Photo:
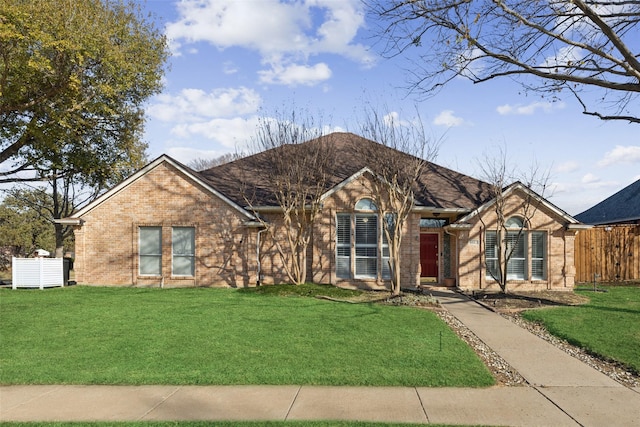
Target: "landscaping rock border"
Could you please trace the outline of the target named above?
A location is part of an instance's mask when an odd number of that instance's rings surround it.
[[[433,311],[463,340],[475,351],[489,369],[499,385],[510,386],[523,386],[528,385],[527,381],[501,357],[489,347],[461,322],[440,305],[436,298],[430,295],[414,293],[406,293],[400,297],[388,299],[385,303],[389,304],[422,307]],[[592,354],[581,348],[573,345],[549,333],[542,325],[527,321],[521,317],[518,310],[509,309],[501,310],[488,306],[476,301],[488,309],[494,311],[500,315],[580,360],[627,387],[640,387],[640,376],[628,368],[615,361],[607,360]]]
[[[618,362],[604,359],[596,355],[591,354],[584,349],[573,345],[551,334],[540,324],[528,321],[522,318],[519,313],[499,313],[504,317],[557,347],[574,357],[594,368],[627,387],[640,387],[640,376]]]

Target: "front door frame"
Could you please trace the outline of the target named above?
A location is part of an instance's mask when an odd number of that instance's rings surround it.
[[[420,280],[421,284],[436,284],[440,283],[440,276],[441,272],[440,263],[440,255],[441,239],[439,231],[422,231],[420,234],[420,261],[421,267]],[[422,269],[423,261],[423,256],[424,256],[422,248],[423,236],[432,235],[436,236],[435,262],[436,276],[426,276],[426,272]],[[433,262],[433,259],[430,260]]]

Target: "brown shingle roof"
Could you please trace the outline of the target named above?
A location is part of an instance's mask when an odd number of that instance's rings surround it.
[[[334,160],[329,167],[326,192],[365,167],[375,170],[369,159],[362,155],[363,151],[374,150],[379,154],[384,154],[384,150],[396,151],[378,143],[351,133],[333,133],[326,136],[297,145],[284,146],[250,156],[203,171],[199,174],[219,191],[241,206],[246,206],[241,182],[246,182],[245,193],[251,192],[255,205],[266,206],[275,205],[275,200],[268,186],[270,170],[269,160],[274,150],[298,150],[303,151],[306,144],[327,144],[327,149],[333,150]],[[429,163],[415,190],[417,205],[444,209],[474,209],[490,199],[489,184],[471,177],[433,163]],[[403,154],[409,161],[412,157],[407,154]],[[377,154],[378,158],[384,157]]]

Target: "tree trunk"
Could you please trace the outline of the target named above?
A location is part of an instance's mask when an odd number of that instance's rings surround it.
[[[55,233],[55,241],[56,245],[55,252],[55,258],[62,258],[64,255],[64,226],[58,223],[54,223]]]

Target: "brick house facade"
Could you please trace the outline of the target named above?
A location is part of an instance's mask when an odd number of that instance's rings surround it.
[[[80,284],[131,286],[219,286],[242,287],[287,281],[282,259],[276,248],[276,238],[282,243],[282,215],[267,195],[262,202],[261,222],[256,220],[256,209],[248,209],[238,184],[248,169],[257,189],[266,173],[261,153],[201,172],[196,172],[167,156],[160,157],[62,222],[74,225],[76,245],[75,278]],[[498,287],[487,273],[487,240],[495,218],[488,184],[430,163],[416,190],[416,204],[405,225],[401,250],[401,283],[404,288],[428,284],[455,286],[467,290]],[[376,150],[389,150],[384,146],[349,133],[335,133],[323,138],[336,153],[336,161],[325,190],[321,212],[314,224],[312,240],[307,253],[307,278],[311,281],[349,287],[384,289],[389,287],[384,238],[381,232],[382,215],[373,202],[371,180],[377,179],[362,156],[353,155],[356,144],[371,144]],[[540,197],[536,213],[526,223],[521,253],[514,264],[514,278],[508,282],[511,289],[573,289],[574,279],[574,236],[583,225]],[[507,190],[509,216],[518,219],[528,189],[516,183]],[[263,221],[270,225],[267,231],[262,226]]]

